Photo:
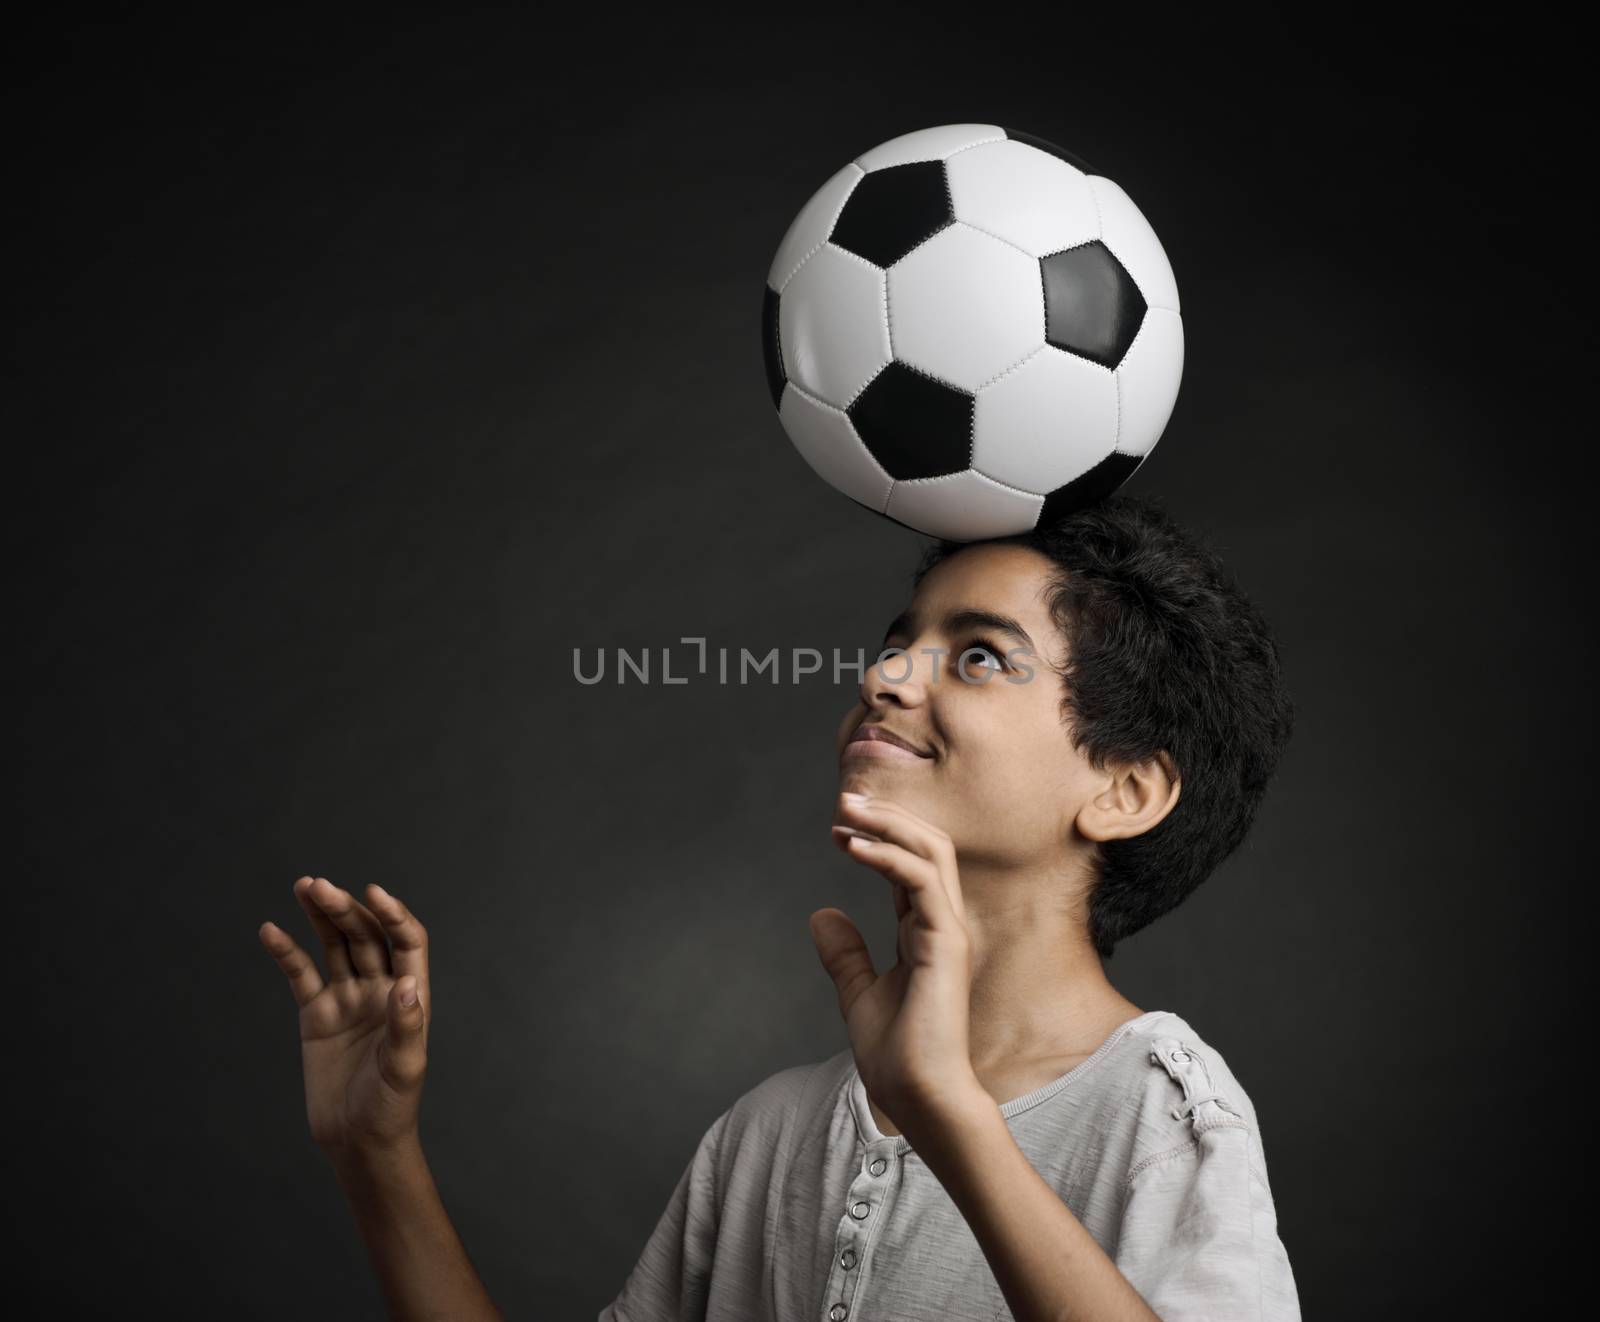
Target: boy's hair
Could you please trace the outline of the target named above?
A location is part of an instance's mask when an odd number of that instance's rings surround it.
[[[1039,551],[1057,564],[1047,606],[1069,646],[1061,711],[1075,748],[1083,749],[1096,769],[1169,753],[1181,781],[1179,800],[1158,825],[1135,837],[1095,842],[1096,879],[1089,895],[1088,936],[1102,959],[1110,959],[1117,944],[1181,903],[1242,841],[1293,727],[1293,706],[1281,676],[1278,649],[1265,620],[1209,545],[1180,529],[1157,503],[1149,499],[1116,494],[1028,532],[974,543],[942,540],[927,548],[913,578],[913,588],[939,562],[972,545],[1016,544]]]

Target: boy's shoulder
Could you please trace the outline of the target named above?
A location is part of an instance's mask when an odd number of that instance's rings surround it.
[[[1143,1164],[1192,1149],[1206,1131],[1226,1126],[1249,1131],[1252,1160],[1264,1168],[1255,1105],[1221,1050],[1182,1017],[1168,1010],[1143,1014],[1122,1032],[1097,1070],[1096,1088],[1074,1090],[1074,1107],[1085,1103],[1105,1108],[1097,1127],[1132,1132],[1127,1154],[1133,1175]],[[773,1071],[740,1095],[717,1121],[724,1149],[748,1147],[748,1141],[774,1147],[797,1124],[825,1124],[854,1068],[853,1051],[847,1046],[831,1056]]]
[[[810,1115],[822,1101],[833,1096],[844,1084],[854,1062],[853,1051],[847,1047],[829,1057],[780,1069],[766,1076],[739,1096],[727,1110],[722,1120],[730,1137],[737,1139],[752,1131],[763,1137],[774,1137],[798,1115]]]
[[[1118,1051],[1126,1076],[1126,1091],[1136,1094],[1138,1118],[1131,1174],[1136,1175],[1142,1164],[1195,1146],[1203,1133],[1216,1128],[1238,1128],[1249,1132],[1252,1154],[1259,1153],[1259,1128],[1254,1103],[1221,1050],[1178,1014],[1165,1010],[1144,1017],[1127,1031]]]

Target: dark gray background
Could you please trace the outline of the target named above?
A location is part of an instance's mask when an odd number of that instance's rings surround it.
[[[1178,1010],[1225,1052],[1258,1106],[1281,1223],[1309,1317],[1412,1316],[1519,1301],[1550,1247],[1527,1199],[1559,1200],[1572,1069],[1566,889],[1576,867],[1589,656],[1570,602],[1579,543],[1560,501],[1572,431],[1557,403],[1573,314],[1527,154],[1545,135],[1537,64],[1458,13],[1446,50],[1396,31],[1206,18],[1187,27],[1062,7],[978,14],[951,28],[912,16],[782,10],[727,26],[685,15],[471,13],[448,18],[126,17],[27,32],[10,52],[13,359],[8,373],[22,653],[22,848],[12,901],[10,1237],[65,1313],[120,1314],[141,1301],[207,1317],[378,1316],[378,1298],[341,1195],[305,1129],[293,1000],[255,935],[266,917],[310,938],[289,886],[303,871],[392,888],[433,930],[436,1009],[423,1135],[448,1207],[490,1289],[513,1317],[588,1318],[618,1290],[704,1127],[761,1078],[847,1045],[806,917],[838,903],[887,951],[893,914],[880,882],[829,846],[833,734],[852,684],[578,686],[571,649],[662,647],[691,634],[734,648],[875,647],[923,543],[825,488],[784,438],[765,389],[756,327],[766,266],[794,212],[837,167],[877,142],[931,123],[994,121],[1052,138],[1122,182],[1161,234],[1180,281],[1189,357],[1172,425],[1133,484],[1217,543],[1279,630],[1300,721],[1247,846],[1184,906],[1120,950],[1109,971],[1138,1005]]]

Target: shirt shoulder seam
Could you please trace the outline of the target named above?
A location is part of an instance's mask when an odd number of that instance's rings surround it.
[[[1191,1139],[1186,1142],[1165,1150],[1147,1156],[1131,1166],[1125,1178],[1125,1186],[1131,1189],[1138,1176],[1149,1167],[1174,1159],[1198,1153],[1198,1140]]]
[[[1140,1174],[1149,1167],[1168,1161],[1199,1155],[1199,1140],[1197,1136],[1170,1148],[1148,1155],[1131,1166],[1124,1180],[1124,1187],[1130,1189]],[[1266,1177],[1258,1170],[1255,1162],[1247,1156],[1246,1163],[1248,1171],[1266,1186]],[[1201,1133],[1213,1128],[1250,1128],[1246,1125],[1224,1122],[1216,1122],[1196,1132]]]

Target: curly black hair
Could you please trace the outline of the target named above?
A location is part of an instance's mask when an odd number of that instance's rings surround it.
[[[1065,666],[1055,671],[1063,681],[1062,717],[1071,739],[1097,769],[1168,755],[1181,779],[1180,799],[1158,824],[1136,837],[1095,842],[1095,878],[1089,897],[1088,936],[1102,959],[1110,959],[1119,943],[1180,904],[1242,843],[1292,730],[1294,710],[1280,671],[1279,649],[1260,610],[1242,593],[1231,572],[1207,543],[1180,528],[1154,499],[1119,494],[1079,508],[1026,533],[974,542],[942,540],[928,547],[914,573],[913,588],[936,564],[973,545],[1014,544],[1037,550],[1059,566],[1050,583],[1048,609],[1070,648]]]

